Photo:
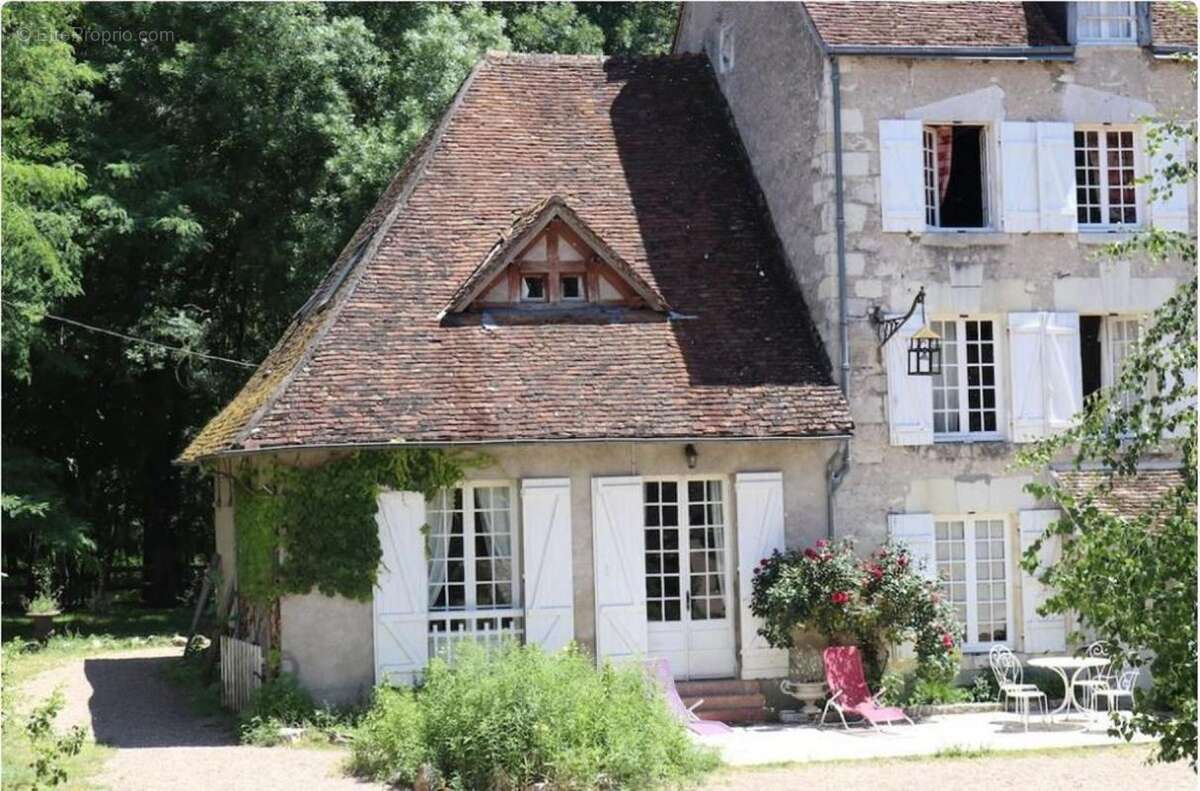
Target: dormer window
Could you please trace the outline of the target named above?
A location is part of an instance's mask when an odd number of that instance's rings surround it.
[[[1135,43],[1137,39],[1137,28],[1134,2],[1104,1],[1106,2],[1077,2],[1076,38],[1079,44],[1108,44]]]
[[[563,275],[560,279],[560,299],[563,301],[586,301],[586,297],[583,277],[579,275]]]
[[[522,302],[547,302],[547,297],[546,280],[545,276],[531,275],[523,275],[521,278],[521,294],[520,298]]]
[[[506,309],[529,315],[539,313],[557,316],[563,311],[633,308],[666,312],[668,307],[661,297],[636,271],[613,250],[559,197],[551,197],[515,219],[510,230],[502,235],[470,278],[460,286],[446,309],[447,313],[487,310],[498,316]]]

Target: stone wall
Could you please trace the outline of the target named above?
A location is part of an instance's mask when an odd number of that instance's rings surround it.
[[[1080,47],[1074,62],[977,61],[882,57],[839,57],[851,356],[850,402],[855,424],[851,470],[836,499],[836,530],[870,547],[886,538],[888,512],[1005,514],[1012,530],[1011,553],[1019,552],[1015,512],[1039,505],[1023,489],[1031,474],[1013,467],[1018,446],[1006,441],[891,447],[886,412],[886,373],[869,314],[876,305],[888,312],[904,312],[921,286],[927,290],[929,315],[951,318],[967,312],[999,318],[1011,311],[1052,310],[1099,314],[1148,312],[1158,306],[1192,271],[1192,265],[1159,266],[1140,259],[1115,263],[1097,259],[1103,244],[1121,238],[1116,234],[886,233],[881,230],[879,120],[912,118],[1028,121],[1135,122],[1146,115],[1196,116],[1193,66],[1155,58],[1137,47]],[[734,71],[717,76],[769,204],[773,219],[837,372],[838,343],[831,70],[801,4],[685,3],[676,51],[708,51],[715,60],[717,31],[730,24],[737,40]],[[1012,571],[1016,631],[1022,620],[1020,574]],[[1011,392],[1004,345],[999,350],[1002,395]]]

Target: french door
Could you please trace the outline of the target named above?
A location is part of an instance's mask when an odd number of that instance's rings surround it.
[[[732,677],[735,672],[735,644],[731,611],[729,537],[727,518],[725,481],[718,479],[690,478],[646,480],[643,485],[648,656],[669,658],[675,678],[684,679]]]

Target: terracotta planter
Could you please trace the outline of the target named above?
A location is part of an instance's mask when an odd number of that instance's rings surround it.
[[[55,618],[60,614],[59,610],[45,613],[28,614],[32,621],[33,627],[33,636],[36,641],[41,642],[46,642],[53,633]]]

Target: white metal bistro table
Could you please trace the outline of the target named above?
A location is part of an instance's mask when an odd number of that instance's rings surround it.
[[[1096,657],[1050,656],[1033,658],[1027,661],[1028,666],[1049,669],[1057,673],[1063,681],[1065,689],[1062,703],[1050,714],[1070,713],[1071,708],[1082,714],[1090,714],[1076,699],[1074,692],[1075,684],[1082,672],[1090,668],[1098,668],[1107,665],[1112,660]]]

